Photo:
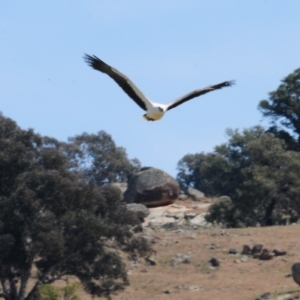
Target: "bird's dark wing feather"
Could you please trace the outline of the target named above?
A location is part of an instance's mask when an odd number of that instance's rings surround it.
[[[89,65],[96,70],[100,71],[106,74],[110,77],[122,88],[124,92],[140,106],[143,110],[147,111],[147,105],[151,103],[150,102],[145,96],[135,85],[129,78],[117,70],[107,64],[94,55],[92,56],[85,54],[84,58],[88,65]]]
[[[209,92],[226,87],[232,86],[232,85],[236,83],[233,81],[227,81],[214,85],[209,86],[205,88],[193,91],[186,95],[179,98],[172,102],[167,105],[167,110],[168,110],[172,109],[181,104],[196,97],[197,97]]]

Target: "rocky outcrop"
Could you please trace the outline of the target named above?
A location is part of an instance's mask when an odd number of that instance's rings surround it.
[[[145,206],[141,204],[135,203],[129,203],[131,204],[126,204],[127,209],[131,211],[142,221],[149,215],[149,209]]]
[[[193,205],[192,207],[188,207],[176,204],[171,205],[162,207],[150,208],[149,211],[150,211],[149,215],[145,218],[145,222],[143,223],[143,227],[158,228],[168,229],[185,228],[197,229],[198,228],[209,228],[213,225],[205,220],[205,213],[194,212],[198,209],[207,208],[209,204],[203,204]]]
[[[146,167],[141,169],[140,171],[131,175],[128,180],[128,187],[124,195],[124,201],[128,203],[140,203],[148,207],[152,207],[172,204],[178,197],[180,191],[179,186],[176,180],[166,173],[161,170],[154,168],[150,167]]]
[[[190,196],[194,201],[201,201],[204,197],[205,199],[205,194],[200,191],[194,188],[190,187],[187,189],[187,193],[189,197]]]

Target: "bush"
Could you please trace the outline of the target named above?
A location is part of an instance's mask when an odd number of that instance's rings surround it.
[[[179,172],[178,176],[183,184],[188,184],[198,187],[202,187],[202,191],[217,196],[225,194],[231,197],[232,203],[220,201],[213,205],[210,210],[209,221],[221,222],[228,227],[237,227],[261,225],[266,226],[277,224],[281,214],[290,214],[293,209],[294,218],[300,216],[300,153],[287,150],[284,141],[275,137],[272,133],[266,132],[260,126],[244,130],[241,134],[238,130],[226,130],[229,137],[228,143],[216,147],[214,153],[189,155],[184,157],[179,163]]]

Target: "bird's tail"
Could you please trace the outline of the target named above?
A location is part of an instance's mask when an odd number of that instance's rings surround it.
[[[150,121],[156,121],[153,119],[148,117],[147,114],[145,114],[142,116],[145,120]]]

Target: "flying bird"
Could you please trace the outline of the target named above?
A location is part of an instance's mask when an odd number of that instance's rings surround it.
[[[227,81],[200,89],[195,90],[167,104],[163,104],[157,103],[150,101],[132,81],[126,76],[116,69],[109,65],[104,62],[95,55],[92,56],[85,54],[84,58],[87,64],[96,70],[106,74],[110,77],[122,88],[124,92],[140,106],[147,113],[142,116],[149,121],[154,121],[159,120],[164,116],[165,112],[178,106],[187,101],[204,94],[224,87],[228,87],[233,85],[235,81]]]

